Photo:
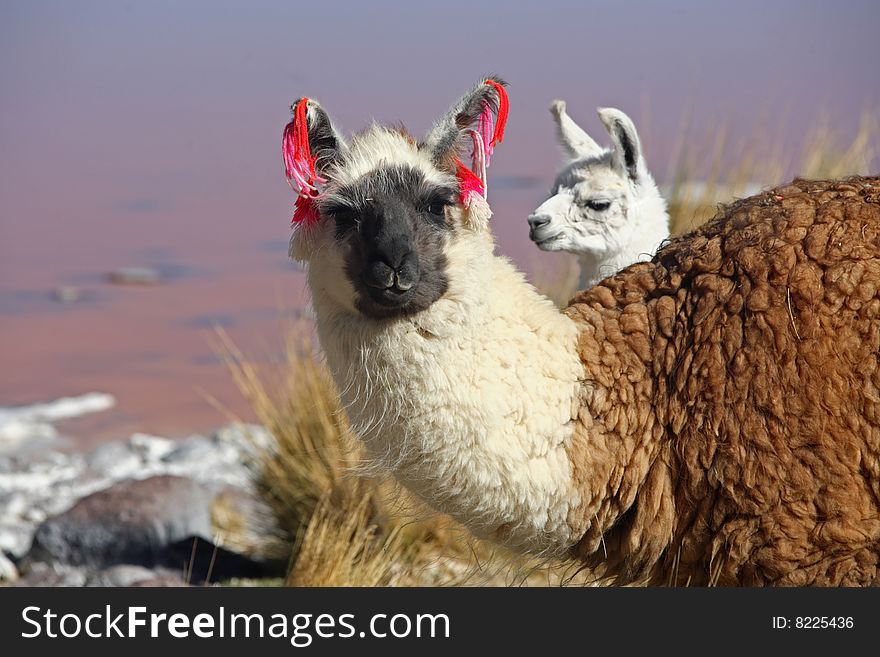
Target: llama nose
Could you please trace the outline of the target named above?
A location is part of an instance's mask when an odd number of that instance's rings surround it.
[[[370,263],[365,273],[364,279],[367,285],[382,290],[392,290],[398,292],[404,292],[412,288],[418,282],[419,271],[414,253],[408,252],[395,267],[391,265],[385,260],[381,259],[374,260]]]
[[[528,222],[531,230],[533,231],[545,226],[550,223],[551,219],[549,215],[543,214],[531,214],[528,218]]]

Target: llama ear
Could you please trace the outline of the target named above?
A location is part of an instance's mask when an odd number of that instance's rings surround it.
[[[341,137],[334,129],[328,115],[317,102],[306,98],[301,98],[292,105],[293,118],[284,128],[281,147],[286,176],[291,187],[297,194],[292,222],[295,225],[313,225],[319,217],[314,201],[319,194],[319,186],[327,182],[327,173],[342,156],[345,145]]]
[[[492,133],[484,136],[486,150],[490,153],[495,144],[502,141],[507,115],[507,97],[504,88],[506,82],[495,76],[489,76],[476,85],[472,90],[460,98],[432,127],[419,147],[427,152],[437,165],[455,168],[455,159],[473,143],[467,131],[484,129],[486,110],[494,114]]]
[[[298,117],[305,116],[306,120],[309,152],[314,160],[314,167],[317,174],[323,176],[327,173],[331,166],[339,161],[347,150],[347,146],[341,134],[337,132],[328,114],[316,100],[307,98],[301,98],[292,104],[291,109],[295,117],[291,124],[295,123]],[[302,103],[306,103],[304,112],[296,113]]]
[[[562,100],[555,100],[551,105],[550,110],[555,120],[557,128],[557,135],[560,145],[571,159],[577,159],[585,157],[595,156],[601,153],[603,149],[579,126],[573,121],[566,111],[566,103]]]
[[[614,147],[614,161],[619,170],[627,175],[634,182],[640,178],[645,168],[639,136],[633,123],[627,115],[618,109],[610,108],[598,108],[598,116],[610,134]]]

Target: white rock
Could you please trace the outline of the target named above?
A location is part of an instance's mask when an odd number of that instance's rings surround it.
[[[209,436],[195,435],[181,441],[140,433],[133,434],[128,440],[105,443],[86,455],[64,453],[44,448],[29,448],[0,454],[0,549],[17,560],[29,552],[37,526],[45,521],[67,512],[82,498],[131,480],[143,480],[162,475],[187,477],[213,495],[228,485],[245,493],[253,490],[252,473],[249,467],[257,454],[273,445],[272,435],[261,426],[232,424],[218,429]],[[51,421],[107,406],[112,396],[86,396],[14,409],[0,409],[0,420],[20,422],[23,428],[20,433],[29,439],[41,428],[47,436],[52,429]],[[79,573],[46,572],[31,578],[29,571],[21,582],[80,581]]]
[[[275,438],[265,426],[253,424],[229,424],[216,430],[213,435],[214,441],[221,444],[232,444],[241,452],[254,454],[261,450],[272,450],[275,444]]]
[[[160,437],[141,433],[135,433],[129,439],[129,443],[146,462],[157,461],[173,450],[175,446],[175,441]]]
[[[15,407],[0,407],[0,452],[7,451],[33,441],[53,439],[58,435],[52,424],[59,421],[109,409],[115,405],[115,398],[110,394],[93,392],[75,397],[62,398],[51,402]]]
[[[4,552],[11,555],[16,558],[22,557],[29,551],[36,526],[17,524],[0,524],[0,552]]]
[[[87,576],[86,571],[80,568],[57,564],[35,563],[30,565],[29,569],[19,580],[19,585],[45,587],[58,587],[65,586],[80,587],[85,585]]]
[[[141,566],[135,565],[123,564],[107,568],[89,576],[85,586],[100,587],[108,587],[131,586],[137,583],[155,578],[157,575],[156,571]]]
[[[115,441],[101,445],[85,456],[88,470],[94,473],[117,479],[130,476],[143,466],[143,459],[130,442]]]
[[[16,567],[0,550],[0,582],[11,582],[18,579],[18,572]]]
[[[160,283],[162,278],[161,273],[157,270],[144,267],[124,267],[111,272],[108,276],[112,283],[126,285],[155,285]]]
[[[76,287],[68,285],[63,285],[53,289],[53,297],[58,301],[62,303],[72,303],[82,299],[82,292]]]

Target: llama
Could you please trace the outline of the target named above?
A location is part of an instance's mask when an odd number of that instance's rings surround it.
[[[372,461],[429,505],[458,519],[475,534],[523,552],[573,557],[613,581],[735,585],[864,585],[878,581],[880,538],[880,177],[825,184],[801,181],[733,204],[703,227],[664,246],[650,262],[637,263],[577,296],[563,312],[537,292],[505,257],[496,255],[480,178],[459,160],[465,144],[488,156],[504,134],[484,118],[507,109],[501,80],[490,78],[467,93],[418,141],[401,129],[372,125],[346,142],[316,100],[299,99],[283,142],[288,174],[300,189],[290,255],[305,262],[321,347],[354,429]]]
[[[551,197],[539,206],[528,218],[530,239],[541,249],[547,251],[564,251],[577,255],[580,265],[580,289],[586,289],[629,265],[652,257],[660,244],[669,237],[669,220],[665,202],[647,168],[636,128],[628,116],[618,109],[598,108],[598,116],[612,138],[612,149],[603,149],[567,115],[565,102],[557,99],[550,108],[556,124],[558,139],[569,160],[556,177]]]

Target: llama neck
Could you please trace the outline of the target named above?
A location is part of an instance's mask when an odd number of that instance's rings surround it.
[[[570,453],[574,479],[579,485],[581,505],[573,514],[587,523],[573,554],[593,567],[601,563],[607,575],[635,572],[646,563],[655,563],[671,538],[674,515],[671,511],[673,476],[669,467],[673,460],[666,437],[665,411],[668,390],[662,382],[658,387],[655,373],[657,344],[664,359],[675,361],[676,353],[669,330],[658,335],[656,325],[669,326],[677,311],[675,301],[668,297],[660,303],[625,303],[625,298],[642,293],[639,275],[624,275],[580,293],[565,311],[581,326],[578,344],[580,358],[584,364],[586,382]],[[647,273],[654,265],[646,263],[635,266]]]
[[[630,237],[624,243],[601,257],[591,254],[579,254],[580,271],[579,290],[587,289],[633,263],[650,260],[663,240],[669,238],[669,220],[666,204],[651,176],[645,172],[640,182],[634,189],[627,208],[626,225],[631,228]]]
[[[479,536],[531,551],[556,551],[570,547],[584,531],[570,519],[582,503],[578,486],[573,481],[569,450],[583,383],[583,369],[578,352],[578,326],[533,289],[506,259],[491,255],[491,246],[458,240],[450,248],[450,289],[444,297],[415,318],[375,322],[348,313],[320,294],[320,281],[312,281],[319,336],[355,432],[363,439],[371,459],[431,506],[456,518]]]

